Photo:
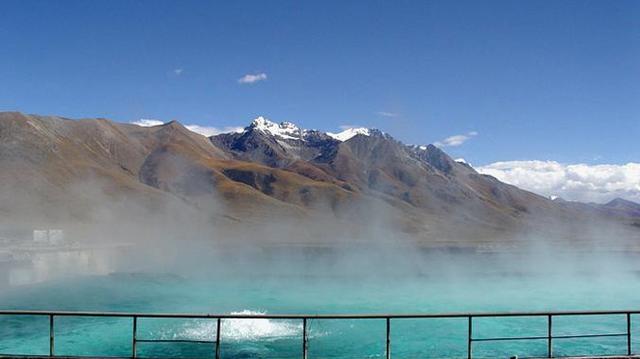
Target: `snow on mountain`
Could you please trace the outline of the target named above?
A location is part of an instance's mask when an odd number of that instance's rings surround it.
[[[350,128],[338,133],[333,133],[327,132],[327,135],[339,141],[343,142],[348,140],[357,135],[371,136],[370,135],[370,130],[367,128]]]
[[[303,129],[292,123],[286,122],[277,123],[269,120],[262,116],[260,116],[253,120],[249,127],[244,130],[258,130],[278,138],[292,140],[300,140],[305,141],[307,135],[319,132],[311,130],[311,131]],[[371,129],[360,127],[362,128],[350,128],[338,133],[327,132],[326,135],[336,140],[343,142],[348,140],[357,135],[362,135],[369,136],[373,133]]]
[[[279,138],[297,140],[303,140],[305,135],[307,131],[301,129],[294,124],[289,122],[282,122],[278,124],[267,119],[262,116],[260,116],[253,120],[248,129],[255,129]]]

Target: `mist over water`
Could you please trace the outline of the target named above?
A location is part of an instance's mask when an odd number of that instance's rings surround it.
[[[193,313],[309,313],[420,313],[591,310],[634,309],[640,288],[633,238],[601,237],[605,229],[594,226],[593,235],[582,241],[567,241],[565,237],[515,235],[508,241],[474,242],[474,238],[464,238],[447,246],[448,240],[435,237],[432,243],[419,242],[409,233],[398,230],[385,208],[362,204],[341,215],[315,214],[299,218],[266,217],[259,221],[231,225],[215,221],[201,212],[187,213],[179,207],[169,206],[151,211],[136,203],[106,202],[100,210],[88,214],[89,222],[54,224],[65,232],[65,243],[43,247],[13,244],[16,249],[9,261],[4,261],[0,307],[7,309]],[[225,320],[221,331],[224,357],[298,357],[300,349],[301,323],[291,320]],[[393,322],[393,357],[421,357],[466,356],[466,321],[444,320],[400,320]],[[309,335],[311,357],[383,356],[384,350],[384,321],[361,321],[311,321]],[[119,319],[61,318],[56,325],[57,354],[126,355],[130,352],[130,323]],[[0,352],[40,354],[47,352],[46,324],[41,318],[2,318]],[[141,338],[207,340],[215,337],[215,322],[203,320],[148,320],[140,322]],[[509,334],[533,335],[546,329],[546,324],[534,317],[477,322],[479,335],[494,336]],[[587,318],[579,323],[558,323],[558,329],[575,333],[620,332],[622,318]],[[558,343],[558,353],[620,352],[623,347],[616,337],[595,341]],[[176,345],[141,345],[140,353],[157,356],[191,355],[204,356],[211,354],[211,346]],[[513,343],[479,344],[476,353],[544,353],[544,344]],[[225,213],[224,205],[216,203],[209,208],[214,213]],[[28,225],[38,229],[37,221]]]
[[[554,310],[580,310],[633,308],[639,288],[637,278],[633,273],[597,276],[587,273],[571,275],[552,275],[545,271],[534,273],[510,273],[490,271],[473,275],[464,270],[433,275],[378,274],[374,276],[338,276],[329,269],[326,274],[297,275],[274,268],[277,273],[233,272],[219,263],[192,273],[113,272],[109,274],[69,277],[32,285],[18,286],[5,291],[0,299],[5,308],[161,312],[243,313],[417,313]],[[294,321],[260,320],[230,320],[223,323],[222,335],[226,357],[242,357],[250,354],[257,357],[299,357],[301,323]],[[310,323],[310,353],[318,357],[353,357],[366,353],[372,357],[383,356],[384,322],[371,320],[338,322],[314,321]],[[399,320],[393,324],[394,357],[464,355],[466,328],[465,320]],[[60,353],[109,354],[129,354],[128,331],[131,323],[115,320],[72,320],[64,318],[57,325],[58,349]],[[139,330],[145,337],[165,339],[210,339],[215,337],[215,321],[144,320]],[[19,349],[27,353],[46,353],[46,338],[26,330],[23,320],[12,318],[14,324],[6,326],[2,350]],[[530,322],[515,319],[478,322],[476,331],[483,336],[520,334],[535,335],[544,332],[546,323],[536,318],[529,318]],[[567,333],[621,332],[625,326],[622,318],[582,318],[581,322],[556,323]],[[577,342],[556,348],[575,355],[603,349],[616,354],[621,342],[606,340],[593,345]],[[169,356],[179,354],[208,355],[210,348],[172,347],[142,348],[143,352]],[[479,346],[478,353],[522,350],[544,352],[544,346],[537,348],[528,343],[509,343],[504,346]],[[467,262],[471,271],[499,259],[482,255],[473,264],[472,255],[455,254]],[[96,352],[95,343],[105,344],[106,351]],[[46,322],[34,326],[46,334]]]

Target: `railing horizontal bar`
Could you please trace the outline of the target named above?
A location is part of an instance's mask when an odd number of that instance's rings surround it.
[[[177,339],[173,340],[167,339],[166,340],[162,339],[137,339],[136,342],[141,343],[187,343],[208,344],[214,344],[217,342],[213,341],[199,340]]]
[[[476,342],[498,341],[506,341],[513,340],[511,341],[524,340],[546,340],[549,338],[546,336],[532,336],[528,337],[507,337],[485,338],[472,338],[471,341]]]
[[[531,336],[527,337],[506,337],[484,338],[473,338],[470,340],[476,342],[497,341],[507,341],[511,340],[515,341],[520,340],[539,340],[548,339],[548,336]],[[552,339],[560,339],[581,338],[604,337],[626,336],[626,333],[608,333],[606,334],[592,334],[572,335],[568,335],[552,336]]]
[[[611,334],[595,334],[575,335],[567,335],[553,336],[553,339],[563,339],[580,338],[584,338],[605,337],[612,337],[625,336],[626,338],[627,334],[625,333],[613,333]]]
[[[60,355],[56,355],[55,358],[58,359],[131,359],[131,357],[115,356],[94,356]],[[0,354],[0,359],[8,358],[6,359],[23,358],[27,359],[36,358],[44,358],[48,359],[53,358],[48,355],[22,354]],[[143,357],[136,357],[139,359],[146,359]]]
[[[468,318],[469,316],[476,317],[522,317],[545,316],[551,315],[556,316],[568,316],[613,315],[640,314],[640,310],[626,311],[617,310],[613,311],[570,311],[548,312],[489,312],[467,313],[434,313],[380,314],[267,314],[263,315],[257,314],[218,314],[170,313],[140,313],[118,312],[53,311],[0,310],[0,315],[47,316],[49,315],[62,316],[91,317],[124,317],[155,318],[200,319],[300,319],[384,319],[388,318],[397,319],[430,318]]]

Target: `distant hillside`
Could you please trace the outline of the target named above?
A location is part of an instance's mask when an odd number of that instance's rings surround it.
[[[319,218],[334,225],[309,230],[343,233],[345,228],[356,231],[380,222],[420,242],[445,243],[471,243],[519,237],[546,236],[581,238],[609,227],[630,237],[637,236],[640,219],[640,205],[622,200],[600,205],[553,201],[480,174],[466,164],[456,162],[436,146],[407,146],[385,133],[372,129],[352,129],[338,135],[302,129],[291,123],[276,124],[263,118],[256,119],[240,133],[222,134],[208,138],[190,131],[176,121],[150,128],[98,119],[73,120],[56,117],[0,112],[0,216],[7,223],[31,221],[38,224],[84,223],[122,216],[131,211],[148,215],[161,212],[224,228],[257,228],[281,220],[296,228],[296,238],[305,231],[295,225]]]

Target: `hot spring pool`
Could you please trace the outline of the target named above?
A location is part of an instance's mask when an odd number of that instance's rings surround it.
[[[334,276],[247,276],[221,277],[213,272],[191,278],[180,275],[119,273],[104,275],[81,276],[5,288],[0,295],[0,307],[5,309],[201,313],[426,313],[453,312],[599,310],[639,309],[640,279],[633,273],[624,274],[557,276],[549,274],[509,275],[495,273],[476,276],[385,276],[342,278]],[[302,325],[298,320],[223,320],[221,335],[221,350],[223,358],[300,358]],[[422,358],[466,357],[467,319],[399,319],[392,322],[392,352],[394,358]],[[384,357],[385,320],[310,320],[309,325],[309,358],[347,358]],[[130,356],[131,319],[57,318],[56,323],[56,354]],[[16,354],[48,354],[48,320],[43,317],[4,317],[0,323],[0,352]],[[209,340],[215,337],[216,325],[214,320],[141,319],[138,325],[138,338],[169,339],[183,338]],[[546,318],[513,318],[491,319],[476,318],[474,322],[474,337],[546,336]],[[618,333],[627,330],[624,316],[560,318],[554,319],[554,334]],[[555,340],[554,351],[557,355],[606,354],[626,353],[626,337]],[[474,357],[497,357],[546,355],[546,341],[533,342],[480,342],[474,344]],[[142,344],[138,344],[138,355],[148,357],[213,357],[214,349],[212,344]],[[634,333],[639,331],[640,319],[633,316]]]

